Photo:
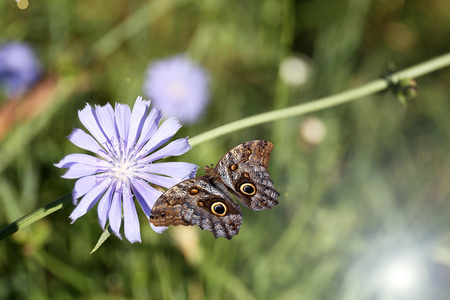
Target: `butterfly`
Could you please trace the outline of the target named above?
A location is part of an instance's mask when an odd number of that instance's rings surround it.
[[[185,180],[175,185],[166,191],[158,198],[153,207],[150,216],[150,223],[156,226],[183,225],[198,225],[201,229],[210,231],[216,238],[223,237],[230,239],[239,232],[242,221],[242,216],[239,205],[230,196],[229,191],[240,200],[244,206],[256,211],[270,208],[278,204],[278,196],[280,195],[274,186],[267,169],[270,159],[270,154],[274,146],[271,142],[260,140],[255,140],[243,143],[233,148],[220,159],[215,168],[205,166],[205,175]]]

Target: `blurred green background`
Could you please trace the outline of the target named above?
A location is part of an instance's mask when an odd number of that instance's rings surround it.
[[[199,145],[175,160],[193,162],[201,167],[216,162],[228,150],[245,140],[266,139],[275,144],[269,169],[276,187],[280,192],[279,205],[268,211],[254,212],[242,207],[244,219],[240,233],[229,241],[195,227],[171,227],[161,235],[154,233],[140,210],[142,244],[131,244],[112,235],[96,253],[89,254],[102,232],[94,209],[71,225],[68,217],[73,205],[55,213],[0,242],[0,299],[372,299],[450,299],[450,120],[450,71],[445,69],[417,79],[420,93],[405,108],[389,93],[380,94],[309,115],[245,129]],[[145,71],[149,62],[185,52],[211,73],[211,100],[202,121],[182,128],[176,137],[194,136],[223,124],[256,114],[305,102],[361,85],[385,74],[390,63],[401,69],[450,51],[450,4],[444,0],[351,0],[345,1],[307,0],[228,0],[88,1],[82,0],[30,1],[28,8],[20,10],[14,0],[0,1],[0,37],[2,41],[21,40],[33,46],[45,69],[45,75],[36,90],[13,104],[3,98],[0,106],[19,106],[20,114],[5,123],[0,141],[0,227],[72,191],[74,181],[60,178],[64,171],[52,166],[66,155],[79,150],[65,138],[74,127],[82,127],[76,114],[86,103],[99,104],[118,102],[130,104],[141,94]],[[279,76],[280,65],[285,57],[307,58],[310,73],[305,84],[293,86]]]

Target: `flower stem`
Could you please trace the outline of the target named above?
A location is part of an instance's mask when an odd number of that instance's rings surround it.
[[[378,79],[360,87],[332,96],[323,98],[310,102],[261,114],[253,116],[233,122],[224,125],[198,135],[190,139],[190,144],[194,146],[235,131],[260,124],[266,123],[317,111],[355,100],[384,90],[388,88],[390,83],[395,83],[402,79],[417,77],[427,74],[450,65],[450,52],[443,55],[416,65],[399,72],[393,73],[385,79]],[[0,240],[60,209],[71,203],[72,197],[68,194],[21,218],[0,230]]]
[[[0,230],[0,240],[1,240],[23,228],[37,221],[54,212],[63,208],[69,204],[72,200],[72,194],[68,194],[63,196],[56,200],[45,205],[39,209],[21,218],[5,227]]]
[[[355,89],[350,90],[333,96],[322,98],[318,100],[290,107],[264,113],[229,123],[206,132],[189,139],[192,146],[200,144],[207,141],[235,131],[260,124],[271,122],[320,110],[338,105],[347,102],[378,92],[387,88],[388,84],[386,80],[379,79]]]
[[[260,114],[229,123],[200,134],[190,139],[191,147],[210,140],[241,129],[265,123],[271,122],[320,110],[332,107],[343,103],[352,101],[388,89],[390,81],[394,83],[399,81],[400,79],[418,77],[450,65],[450,53],[437,57],[401,71],[392,74],[386,79],[378,79],[371,82],[360,87],[349,90],[345,92],[306,103]]]

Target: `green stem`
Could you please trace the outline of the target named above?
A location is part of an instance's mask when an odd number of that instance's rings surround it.
[[[320,110],[358,99],[387,89],[389,85],[389,81],[384,79],[378,79],[360,87],[338,94],[313,101],[253,116],[229,123],[198,135],[190,139],[190,144],[194,146],[235,131],[245,128],[265,123],[271,122]],[[408,78],[415,78],[445,67],[450,65],[450,53],[437,57],[409,68],[395,73],[389,76],[390,81],[397,82],[401,79]]]
[[[364,97],[384,90],[388,88],[390,81],[395,83],[404,78],[415,78],[445,67],[450,65],[450,53],[443,55],[390,75],[388,80],[384,79],[378,79],[360,87],[332,96],[323,98],[310,102],[261,114],[236,121],[216,128],[198,135],[190,139],[191,146],[195,146],[210,140],[235,131],[260,124],[271,122],[328,108]],[[62,197],[23,217],[0,230],[0,240],[60,209],[68,205],[72,199],[70,194]]]
[[[72,194],[67,194],[52,202],[45,205],[39,209],[21,218],[5,227],[0,230],[0,240],[1,240],[23,228],[37,221],[54,212],[63,208],[69,204],[72,200]]]
[[[332,96],[319,99],[315,101],[281,109],[264,113],[229,123],[211,130],[198,135],[190,139],[190,144],[194,146],[229,133],[245,128],[257,125],[287,118],[304,114],[311,112],[320,110],[331,107],[363,97],[383,90],[387,88],[388,84],[386,80],[379,79],[358,88],[347,91],[343,93]]]
[[[442,55],[416,65],[395,73],[390,76],[392,80],[397,81],[401,79],[408,78],[414,78],[422,76],[445,67],[450,66],[450,53],[445,53],[447,54]]]

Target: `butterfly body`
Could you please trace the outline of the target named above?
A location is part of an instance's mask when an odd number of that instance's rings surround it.
[[[204,230],[208,230],[213,233],[215,237],[225,237],[229,239],[238,234],[242,220],[242,216],[239,205],[231,198],[228,192],[233,194],[247,207],[253,210],[260,210],[270,208],[278,203],[277,199],[279,194],[274,187],[267,170],[273,143],[257,140],[243,143],[232,149],[221,158],[215,168],[205,167],[205,176],[197,177],[180,182],[160,196],[153,207],[150,222],[156,226],[181,225],[197,225]]]

